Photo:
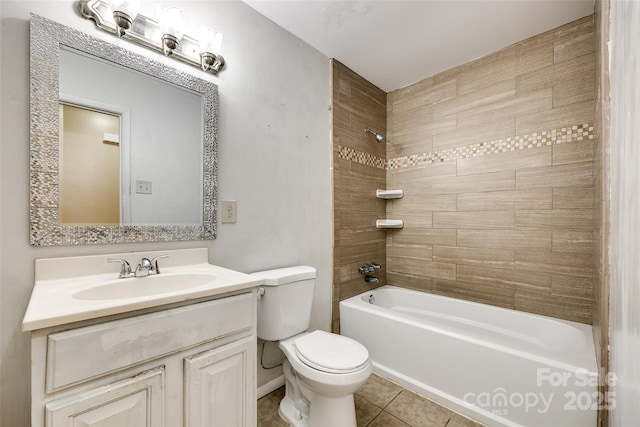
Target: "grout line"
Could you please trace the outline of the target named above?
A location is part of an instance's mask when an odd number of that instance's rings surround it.
[[[449,417],[443,427],[447,427],[451,421],[454,415],[454,413],[452,412],[450,412]]]
[[[384,412],[384,409],[377,405],[373,402],[360,394],[356,392],[355,394],[354,392],[354,398],[356,394],[360,399],[361,399],[366,401],[375,407],[379,409],[379,412],[363,427],[366,427],[370,425],[375,419],[379,417],[382,412]]]
[[[406,425],[410,427],[416,427],[406,422],[392,414],[386,411],[383,410],[370,421],[365,427],[369,426],[378,418],[384,413],[386,413],[388,417],[389,416],[397,420],[401,423]]]
[[[383,411],[392,404],[405,389],[403,388],[384,406]]]

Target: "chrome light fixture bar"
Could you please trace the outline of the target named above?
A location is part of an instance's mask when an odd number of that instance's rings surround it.
[[[96,26],[101,29],[150,49],[197,67],[208,73],[217,74],[225,65],[225,59],[219,54],[223,34],[201,29],[199,37],[207,37],[206,40],[197,40],[187,35],[183,35],[181,25],[175,23],[182,18],[177,9],[167,9],[159,10],[160,14],[170,15],[172,22],[162,24],[137,13],[118,10],[113,10],[108,0],[79,0],[77,9],[82,17],[93,20]],[[129,3],[135,3],[135,0],[119,1],[130,7]]]

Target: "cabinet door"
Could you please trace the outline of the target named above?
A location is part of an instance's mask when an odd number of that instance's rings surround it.
[[[136,376],[94,389],[86,391],[48,403],[46,407],[46,427],[52,427],[146,427],[164,427],[164,392],[165,372],[163,366],[142,373]]]
[[[184,363],[185,373],[184,409],[186,427],[229,427],[254,426],[256,422],[255,349],[255,337],[248,337],[224,346],[197,354],[185,359]]]

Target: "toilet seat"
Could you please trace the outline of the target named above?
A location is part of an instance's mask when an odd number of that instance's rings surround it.
[[[343,336],[318,330],[297,338],[294,342],[294,346],[296,354],[300,361],[311,368],[327,373],[342,374],[357,372],[362,369],[369,361],[369,357],[368,350],[360,343],[350,338]]]

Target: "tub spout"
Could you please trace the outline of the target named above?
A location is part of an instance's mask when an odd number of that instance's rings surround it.
[[[366,275],[365,278],[365,282],[370,283],[379,283],[379,279],[377,277],[370,275]]]

